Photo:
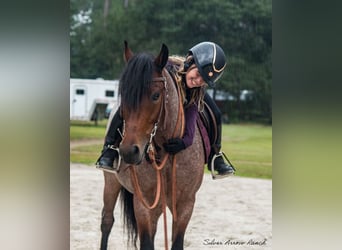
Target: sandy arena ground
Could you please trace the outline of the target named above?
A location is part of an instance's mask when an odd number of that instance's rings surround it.
[[[185,250],[224,249],[272,249],[272,181],[259,179],[236,177],[237,176],[216,180],[212,180],[211,176],[206,174],[202,185],[198,193],[194,211],[185,236]],[[103,186],[104,182],[102,171],[98,170],[93,167],[80,164],[71,164],[70,169],[70,249],[76,250],[99,249],[101,234],[100,230]],[[110,236],[108,249],[124,250],[128,249],[123,231],[120,204],[117,204],[114,214],[115,222]],[[164,249],[163,221],[161,216],[159,221],[155,244],[155,249],[160,250]],[[171,215],[168,211],[168,239],[171,240]]]

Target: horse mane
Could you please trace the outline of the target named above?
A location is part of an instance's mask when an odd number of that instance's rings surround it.
[[[170,55],[168,59],[168,61],[175,65],[177,65],[177,67],[183,69],[184,67],[184,62],[186,59],[185,57],[177,55]]]
[[[122,103],[127,106],[127,108],[133,111],[137,111],[138,107],[142,100],[142,97],[148,92],[152,79],[153,71],[155,67],[154,58],[151,54],[144,52],[133,55],[128,61],[121,75],[119,82],[119,93],[121,96]]]

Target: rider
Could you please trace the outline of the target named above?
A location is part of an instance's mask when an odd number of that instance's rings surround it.
[[[164,144],[164,149],[168,152],[174,154],[186,148],[192,144],[193,140],[196,123],[197,112],[203,109],[204,101],[208,104],[215,116],[217,125],[217,138],[211,149],[208,164],[210,169],[212,159],[215,158],[214,163],[214,168],[218,173],[218,175],[224,176],[234,174],[235,170],[234,167],[224,161],[221,153],[220,155],[221,145],[222,131],[221,112],[209,95],[205,91],[207,85],[214,87],[216,82],[222,75],[226,66],[226,58],[224,52],[220,46],[212,42],[203,42],[196,45],[190,49],[185,59],[174,58],[170,58],[167,68],[176,76],[178,83],[182,86],[184,101],[185,118],[186,122],[185,132],[183,138],[172,138],[168,140],[168,143]],[[99,168],[109,169],[113,170],[113,166],[114,160],[118,158],[118,151],[114,149],[117,148],[121,140],[119,129],[121,129],[123,122],[118,109],[107,129],[104,146],[102,153],[95,165]]]

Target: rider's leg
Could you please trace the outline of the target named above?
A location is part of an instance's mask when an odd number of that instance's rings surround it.
[[[224,161],[223,157],[221,153],[222,128],[221,113],[219,109],[215,103],[210,96],[206,93],[204,99],[204,100],[209,106],[213,112],[214,113],[217,125],[217,137],[215,142],[212,146],[211,151],[208,162],[208,167],[210,168],[212,160],[214,159],[214,170],[216,170],[217,171],[219,175],[225,175],[234,174],[235,170],[234,167]]]
[[[99,158],[96,163],[97,168],[108,168],[112,169],[113,167],[114,160],[118,158],[118,151],[114,149],[117,148],[121,140],[121,136],[117,129],[120,129],[121,131],[123,122],[120,113],[120,109],[118,109],[114,115],[111,121],[109,121],[109,125],[107,127],[107,132],[105,137],[103,149]]]
[[[208,163],[208,166],[211,166],[212,163],[211,163],[213,159],[214,158],[214,169],[218,172],[219,175],[225,175],[234,174],[235,170],[234,167],[224,161],[223,157],[221,153],[221,141],[222,129],[222,125],[220,124],[218,125],[217,126],[217,140],[216,140],[214,145],[212,145],[211,151]],[[214,156],[218,156],[215,159]]]

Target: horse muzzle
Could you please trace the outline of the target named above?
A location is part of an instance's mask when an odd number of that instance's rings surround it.
[[[138,165],[142,163],[142,161],[144,154],[144,147],[142,150],[140,146],[138,145],[135,144],[126,146],[124,145],[120,145],[119,151],[122,158],[127,164]]]

